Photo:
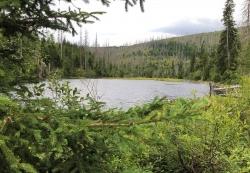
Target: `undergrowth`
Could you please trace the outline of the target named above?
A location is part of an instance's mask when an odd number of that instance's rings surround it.
[[[81,97],[77,89],[71,89],[68,83],[60,83],[52,78],[50,82],[50,88],[55,94],[54,99],[33,97],[37,99],[27,99],[31,96],[42,96],[44,85],[37,86],[32,92],[22,89],[19,99],[12,99],[5,95],[0,96],[0,173],[17,173],[22,172],[33,173],[37,172],[70,173],[144,173],[161,173],[165,172],[180,173],[215,173],[219,172],[246,173],[250,172],[250,143],[249,139],[250,109],[250,78],[242,79],[241,89],[231,96],[223,97],[216,96],[192,99],[178,99],[174,101],[169,101],[165,99],[156,99],[152,102],[140,107],[133,107],[126,111],[116,109],[106,110],[102,109],[103,104],[89,97]]]

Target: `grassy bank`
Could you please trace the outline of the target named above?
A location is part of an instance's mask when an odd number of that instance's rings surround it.
[[[98,77],[94,78],[96,77],[91,78],[85,77],[68,77],[64,79],[109,79],[113,80],[111,79],[116,80],[116,79],[123,80],[155,80],[160,81],[175,82],[184,82],[188,81],[193,82],[198,82],[196,81],[188,80],[184,79],[170,78],[155,78],[139,77]],[[201,81],[199,82],[203,82],[205,81]]]
[[[159,81],[174,82],[205,82],[203,81],[194,81],[185,79],[169,78],[155,78],[139,77],[128,77],[118,78],[114,78],[110,77],[112,78],[100,78],[103,79],[112,79],[116,80],[114,79],[129,80],[154,80]]]
[[[167,78],[154,78],[140,77],[133,77],[131,78],[119,78],[121,79],[136,80],[153,80],[166,81],[173,82],[177,82],[186,81],[182,79]]]

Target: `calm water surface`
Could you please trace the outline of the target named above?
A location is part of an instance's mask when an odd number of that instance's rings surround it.
[[[144,103],[152,101],[156,97],[166,97],[172,99],[182,97],[186,98],[199,97],[209,94],[209,86],[206,84],[186,82],[170,82],[150,80],[133,80],[111,79],[72,79],[68,80],[62,80],[70,82],[70,86],[78,88],[83,96],[89,93],[93,97],[101,101],[106,102],[106,105],[109,109],[114,107],[126,109],[135,105],[140,105]],[[51,94],[47,90],[44,95],[50,98]]]

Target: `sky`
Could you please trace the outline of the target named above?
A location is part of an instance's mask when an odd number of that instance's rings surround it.
[[[107,13],[99,16],[99,20],[92,24],[86,24],[82,25],[83,38],[86,30],[88,32],[89,44],[93,45],[96,39],[97,34],[97,39],[100,46],[106,46],[104,45],[114,46],[129,45],[153,39],[157,39],[206,32],[214,31],[224,29],[221,21],[225,0],[146,0],[144,5],[145,9],[145,12],[141,12],[139,5],[133,7],[128,9],[128,12],[125,11],[124,5],[124,1],[120,0],[112,1],[109,7],[103,6],[99,0],[89,0],[90,2],[86,4],[83,0],[74,1],[74,6],[78,7],[87,12],[96,11],[103,11]],[[239,25],[242,23],[241,12],[244,0],[234,0],[236,5],[235,8],[234,19],[236,20],[236,24]],[[64,37],[71,42],[79,43],[80,38],[79,34],[73,37],[67,33],[63,33]],[[62,2],[53,8],[61,7],[61,10],[69,8]],[[76,27],[78,34],[81,28]]]

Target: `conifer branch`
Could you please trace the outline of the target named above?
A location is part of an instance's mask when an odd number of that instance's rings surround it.
[[[128,127],[140,125],[152,124],[153,123],[163,122],[167,119],[163,119],[164,118],[160,119],[153,120],[143,121],[134,122],[118,123],[112,123],[98,122],[87,125],[87,127],[93,128],[110,127],[118,128],[121,127]]]

